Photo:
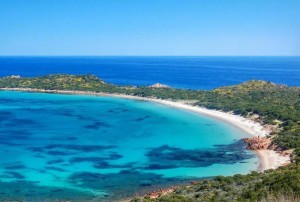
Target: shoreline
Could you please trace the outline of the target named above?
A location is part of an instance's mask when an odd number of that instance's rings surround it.
[[[29,88],[0,88],[0,90],[7,91],[17,91],[28,92],[47,93],[66,94],[81,95],[106,96],[130,99],[153,102],[165,105],[171,107],[175,108],[189,111],[194,112],[198,114],[208,116],[219,120],[224,121],[240,129],[248,134],[252,136],[258,136],[263,137],[267,136],[271,132],[266,129],[260,123],[244,118],[244,117],[217,110],[209,109],[202,107],[197,106],[193,106],[182,101],[176,101],[166,100],[154,98],[142,97],[130,95],[109,93],[100,93],[88,91],[66,90],[49,90]],[[275,169],[281,166],[286,165],[290,163],[290,157],[281,155],[280,153],[274,150],[253,150],[257,155],[260,160],[259,165],[257,170],[260,172],[270,169]]]

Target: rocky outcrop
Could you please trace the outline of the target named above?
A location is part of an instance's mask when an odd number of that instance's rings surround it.
[[[268,149],[270,148],[272,144],[272,140],[270,138],[262,137],[255,137],[251,138],[245,138],[244,141],[245,141],[247,145],[247,149],[254,150],[261,150]]]
[[[155,84],[148,86],[151,88],[170,88],[170,86],[158,83],[155,83]]]
[[[156,199],[167,194],[171,193],[175,191],[176,187],[172,187],[168,189],[160,189],[156,191],[154,191],[148,194],[147,197],[148,195],[150,199]]]
[[[18,79],[21,78],[20,75],[12,75],[7,77],[8,78],[14,78]]]

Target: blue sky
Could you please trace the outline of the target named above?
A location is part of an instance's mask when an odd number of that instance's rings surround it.
[[[269,55],[300,55],[300,0],[0,0],[0,55],[159,55]]]

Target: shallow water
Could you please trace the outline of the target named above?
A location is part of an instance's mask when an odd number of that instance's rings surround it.
[[[239,139],[249,136],[242,131],[229,124],[209,117],[201,116],[192,112],[176,109],[156,103],[109,97],[102,97],[71,95],[62,95],[0,91],[0,200],[7,199],[16,199],[37,200],[50,199],[93,200],[113,200],[130,196],[158,188],[186,182],[192,179],[220,175],[232,175],[238,173],[245,173],[258,168],[258,157],[250,151],[245,150],[244,145]]]

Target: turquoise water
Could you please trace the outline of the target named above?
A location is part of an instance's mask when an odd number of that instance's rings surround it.
[[[156,103],[109,97],[102,97],[71,95],[62,95],[0,91],[0,199],[15,199],[38,200],[46,199],[94,200],[114,200],[145,192],[162,187],[184,183],[194,179],[219,175],[232,175],[238,173],[245,173],[258,168],[258,158],[254,153],[246,150],[240,139],[249,136],[242,131],[226,123],[209,117],[201,116],[192,112],[176,109]]]

